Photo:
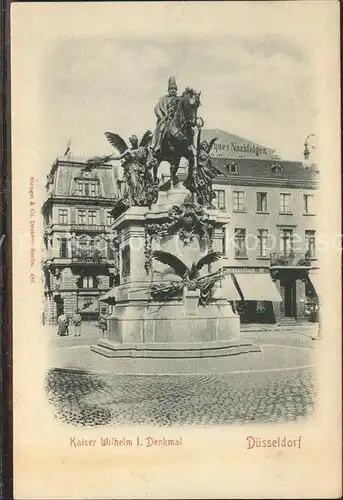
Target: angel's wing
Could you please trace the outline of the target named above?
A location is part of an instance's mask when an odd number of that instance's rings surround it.
[[[208,265],[213,263],[219,260],[221,256],[221,253],[219,252],[209,252],[198,261],[195,265],[196,269],[199,270],[205,265]]]
[[[109,132],[105,132],[105,135],[110,144],[121,154],[125,152],[128,148],[128,147],[122,137],[117,134],[116,134]]]
[[[214,144],[214,143],[219,139],[216,137],[212,139],[209,144],[209,148],[208,152],[209,154],[211,150]]]
[[[152,137],[152,132],[149,130],[147,130],[143,135],[140,142],[139,146],[142,147],[146,146],[150,141]]]
[[[183,277],[187,271],[189,271],[188,267],[177,257],[174,255],[168,252],[162,251],[154,251],[153,253],[153,257],[160,262],[167,265],[171,267],[178,276]]]

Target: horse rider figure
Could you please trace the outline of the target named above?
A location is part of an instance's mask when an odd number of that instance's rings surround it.
[[[177,94],[178,88],[176,82],[175,77],[169,77],[168,84],[168,94],[160,98],[154,109],[155,114],[157,118],[157,125],[150,144],[149,158],[150,162],[156,154],[160,151],[162,142],[168,126],[175,114],[180,98]]]

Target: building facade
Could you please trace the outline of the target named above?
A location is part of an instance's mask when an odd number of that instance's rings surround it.
[[[297,321],[318,321],[319,303],[317,289],[319,267],[316,250],[316,215],[319,204],[319,171],[317,165],[306,165],[301,162],[281,160],[274,150],[221,130],[216,129],[202,131],[202,138],[209,141],[214,137],[218,138],[211,152],[212,162],[218,174],[214,180],[213,186],[216,196],[213,201],[215,208],[227,212],[230,220],[223,232],[223,260],[225,268],[232,279],[241,299],[233,304],[240,314],[242,322],[259,322],[272,323],[276,322],[293,323]],[[235,300],[231,285],[228,289],[228,299]],[[179,171],[181,180],[185,175],[185,167]]]
[[[117,197],[117,182],[112,166],[102,166],[89,172],[85,170],[86,164],[76,159],[61,157],[55,161],[47,178],[47,197],[42,208],[44,227],[44,245],[45,255],[43,263],[44,289],[44,306],[43,321],[47,324],[55,324],[59,315],[63,313],[70,315],[78,308],[84,320],[98,319],[100,305],[99,296],[110,290],[118,281],[118,268],[116,248],[116,236],[110,229],[113,219],[110,213]]]
[[[242,299],[239,305],[242,320],[249,322],[267,322],[315,320],[318,309],[318,300],[315,285],[318,264],[316,250],[316,212],[318,205],[318,197],[319,172],[314,165],[306,169],[301,162],[292,162],[246,158],[237,158],[233,160],[214,158],[212,163],[221,174],[216,178],[214,187],[216,195],[214,203],[218,209],[228,211],[231,219],[223,235],[223,247],[224,265],[232,275]]]

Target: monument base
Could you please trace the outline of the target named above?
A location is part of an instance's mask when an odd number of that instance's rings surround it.
[[[207,255],[214,252],[222,253],[223,226],[229,222],[227,214],[214,210],[206,210],[185,200],[190,197],[188,191],[182,188],[173,188],[168,191],[159,193],[159,199],[151,208],[131,207],[118,216],[112,228],[118,232],[118,249],[121,272],[121,284],[114,288],[115,304],[113,314],[107,318],[106,338],[102,338],[97,345],[90,347],[92,351],[110,358],[197,358],[227,356],[261,351],[259,347],[239,342],[240,320],[226,297],[221,296],[222,290],[214,281],[205,294],[205,283],[222,268],[218,258],[201,265],[195,272],[193,268]],[[174,258],[174,267],[154,257],[154,252],[160,251]],[[186,273],[175,268],[175,260],[188,269]],[[167,283],[173,293],[168,293],[163,285]],[[186,279],[193,271],[196,276]]]
[[[182,300],[176,300],[163,304],[154,301],[144,305],[134,304],[126,304],[121,307],[117,306],[115,315],[108,319],[108,338],[101,339],[97,345],[90,347],[92,351],[109,358],[120,358],[124,357],[139,358],[196,358],[229,356],[254,352],[261,352],[261,348],[250,343],[239,343],[240,325],[239,315],[234,314],[228,301],[224,299],[216,299],[205,307],[197,306],[199,292],[186,291]]]
[[[240,354],[257,353],[261,352],[261,347],[248,343],[232,343],[225,341],[201,342],[181,342],[183,343],[172,342],[125,344],[116,343],[108,340],[101,340],[97,345],[91,346],[91,350],[108,358],[162,358],[166,359],[171,358],[181,359],[186,358],[202,358],[231,356],[235,356]]]

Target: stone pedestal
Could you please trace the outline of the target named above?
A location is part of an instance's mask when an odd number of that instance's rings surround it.
[[[153,357],[218,355],[234,345],[239,350],[238,342],[240,329],[239,315],[235,314],[226,298],[215,294],[206,306],[199,305],[199,290],[191,291],[184,288],[182,295],[165,301],[156,301],[152,299],[149,289],[152,284],[181,280],[167,266],[152,258],[152,252],[157,249],[173,253],[189,266],[211,250],[221,251],[222,239],[222,226],[228,222],[228,217],[216,210],[205,210],[204,219],[211,228],[211,239],[197,235],[201,223],[194,232],[193,238],[187,233],[180,232],[180,227],[170,215],[169,210],[175,205],[180,206],[189,195],[188,190],[174,188],[165,193],[161,192],[158,201],[151,208],[131,207],[116,218],[113,229],[117,231],[118,237],[121,284],[115,288],[115,297],[116,303],[112,316],[108,318],[108,338],[100,341],[97,346],[92,346],[92,350],[109,357],[134,356],[139,352],[142,356]],[[203,267],[201,274],[206,275],[222,266],[219,260],[210,270]]]

